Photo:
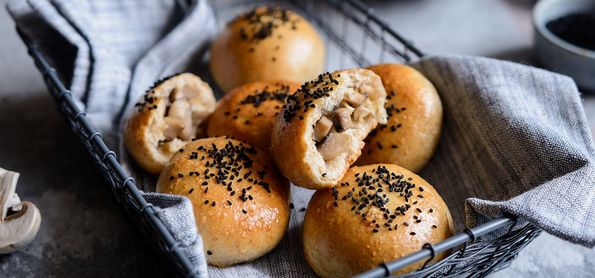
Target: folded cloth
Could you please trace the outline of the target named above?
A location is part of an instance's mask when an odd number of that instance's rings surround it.
[[[506,213],[530,222],[550,233],[572,242],[591,247],[595,245],[595,150],[576,84],[569,77],[518,64],[485,58],[456,56],[427,57],[415,64],[436,87],[439,92],[445,108],[445,124],[440,144],[435,157],[422,173],[423,177],[436,187],[453,211],[466,211],[467,225],[474,226],[480,224],[489,217],[496,217]]]
[[[59,73],[66,84],[95,127],[99,130],[110,147],[117,146],[117,126],[122,112],[130,99],[137,99],[155,80],[182,71],[205,49],[216,30],[215,16],[206,0],[153,0],[149,1],[139,0],[10,0],[7,5],[8,10],[18,26],[27,36],[37,43]],[[196,230],[191,203],[183,197],[151,193],[144,193],[143,198],[160,208],[158,215],[195,267],[195,273],[208,277],[207,266],[201,239]]]
[[[456,56],[427,57],[413,64],[432,81],[440,93],[445,109],[445,126],[437,154],[421,174],[435,186],[449,205],[459,229],[465,224],[473,226],[505,213],[514,215],[562,238],[588,246],[595,246],[595,186],[594,149],[577,88],[570,78],[523,65],[483,58]],[[26,33],[43,46],[45,54],[51,58],[95,124],[104,132],[117,134],[117,121],[129,99],[135,100],[154,80],[180,70],[192,59],[192,52],[202,48],[215,29],[212,12],[204,1],[195,1],[185,7],[181,1],[104,0],[100,1],[46,0],[11,0],[9,10],[17,23]],[[208,267],[208,275],[216,277],[254,277],[273,276],[294,277],[315,276],[302,257],[301,228],[305,208],[313,191],[292,187],[293,209],[288,233],[277,248],[260,259],[228,268]],[[193,216],[187,198],[147,193],[144,198],[161,208],[161,218],[202,274],[207,275],[204,256],[200,240],[192,223]],[[130,170],[138,169],[121,152],[121,162]],[[154,187],[154,178],[143,178],[148,182],[142,184],[146,190]],[[143,176],[143,172],[135,172],[135,176]]]

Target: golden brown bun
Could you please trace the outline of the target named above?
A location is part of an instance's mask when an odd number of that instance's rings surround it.
[[[438,93],[432,84],[418,71],[406,65],[392,64],[374,65],[370,69],[380,76],[387,93],[387,100],[385,105],[388,115],[388,124],[377,127],[366,139],[366,145],[357,163],[359,165],[364,165],[376,163],[387,163],[396,164],[415,172],[419,172],[433,156],[440,138],[443,118],[443,108]]]
[[[320,277],[349,277],[377,266],[382,263],[394,260],[421,249],[424,243],[437,243],[453,235],[453,226],[450,213],[445,203],[432,186],[420,177],[401,167],[389,164],[377,164],[359,167],[351,167],[337,187],[317,191],[310,200],[304,220],[303,241],[306,261]],[[404,273],[420,267],[423,262],[409,266],[396,274]],[[446,254],[440,254],[437,259],[443,258]],[[392,186],[385,185],[384,180],[388,181]]]
[[[128,120],[124,135],[126,147],[138,164],[146,171],[157,175],[175,152],[192,139],[203,137],[205,132],[202,123],[215,109],[216,101],[210,86],[198,77],[190,73],[184,73],[170,77],[158,82],[145,94]]]
[[[276,7],[262,6],[238,17],[229,23],[212,44],[210,51],[211,55],[209,65],[211,73],[218,85],[226,92],[238,86],[249,82],[258,81],[291,80],[300,83],[314,78],[324,70],[325,52],[323,41],[315,29],[304,18],[292,11]],[[272,28],[268,23],[272,21]]]
[[[339,181],[350,166],[360,156],[365,137],[380,123],[386,123],[386,112],[384,106],[386,94],[379,77],[370,70],[362,69],[353,69],[323,74],[313,81],[307,82],[293,95],[288,97],[286,106],[276,119],[271,138],[271,154],[282,173],[296,185],[307,188],[316,189],[332,187]]]
[[[270,145],[271,132],[275,118],[282,109],[286,98],[299,88],[299,84],[291,81],[277,81],[273,82],[259,81],[240,86],[234,89],[220,100],[215,111],[210,118],[207,132],[209,137],[226,136],[243,141],[247,142],[259,148],[268,152]]]
[[[159,177],[156,190],[161,193],[174,194],[185,196],[192,202],[198,231],[201,235],[209,264],[222,267],[256,259],[273,249],[283,237],[289,222],[289,182],[278,174],[273,166],[268,161],[265,153],[249,145],[236,140],[221,137],[202,139],[189,143],[169,161]]]

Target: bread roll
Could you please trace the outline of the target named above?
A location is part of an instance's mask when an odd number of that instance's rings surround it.
[[[201,124],[215,109],[216,101],[210,86],[198,77],[190,73],[182,73],[164,79],[156,83],[143,97],[140,102],[136,104],[136,109],[128,120],[124,136],[126,147],[138,164],[149,173],[158,174],[175,152],[191,140],[205,135],[205,131]]]
[[[289,182],[280,176],[268,161],[265,153],[249,145],[236,140],[220,137],[203,139],[189,143],[174,156],[164,169],[157,182],[157,191],[161,193],[174,194],[185,196],[192,202],[198,231],[202,237],[209,264],[222,267],[253,260],[265,254],[274,248],[283,237],[289,222]]]
[[[387,100],[385,105],[388,115],[388,124],[378,126],[366,139],[366,145],[357,163],[359,165],[364,165],[378,163],[386,163],[397,164],[414,172],[418,172],[424,167],[434,154],[440,138],[443,119],[443,108],[438,94],[432,83],[416,70],[406,65],[392,64],[374,65],[370,69],[380,76],[387,93]]]
[[[318,189],[332,187],[339,181],[350,166],[360,156],[365,137],[380,123],[386,123],[386,112],[384,106],[386,94],[379,77],[370,70],[362,69],[353,69],[323,74],[313,81],[307,82],[293,95],[288,97],[286,106],[277,118],[274,125],[271,140],[271,153],[277,165],[283,174],[298,186],[313,189]]]
[[[315,29],[302,17],[293,11],[277,7],[262,6],[238,17],[229,23],[212,44],[209,65],[212,76],[221,89],[226,92],[240,85],[255,81],[292,80],[300,83],[314,78],[324,70],[325,50],[322,39]]]
[[[453,235],[453,226],[450,213],[445,203],[432,186],[420,177],[401,167],[389,164],[378,164],[359,167],[352,167],[336,187],[317,191],[313,196],[309,204],[305,215],[303,233],[304,253],[307,262],[320,277],[349,277],[375,267],[382,263],[397,259],[421,249],[424,243],[435,244]],[[419,268],[423,261],[409,266],[394,274],[401,274]],[[437,254],[436,260],[443,258],[447,254]]]
[[[273,82],[259,81],[243,85],[234,89],[220,100],[214,113],[210,118],[208,126],[208,135],[211,137],[226,136],[247,142],[263,150],[268,151],[270,146],[270,142],[271,132],[275,118],[281,110],[287,97],[292,94],[299,88],[299,84],[291,81],[277,81]]]

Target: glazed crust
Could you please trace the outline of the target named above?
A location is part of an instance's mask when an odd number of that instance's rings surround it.
[[[159,177],[156,192],[186,196],[192,203],[198,231],[201,235],[209,264],[222,267],[253,260],[267,253],[275,247],[283,237],[289,222],[289,182],[281,176],[269,162],[266,154],[249,145],[236,140],[221,137],[196,140],[188,144],[170,160]]]
[[[183,73],[165,79],[156,83],[153,88],[149,89],[141,101],[136,105],[136,109],[128,120],[124,136],[126,147],[138,164],[149,173],[158,174],[173,154],[190,140],[183,140],[179,138],[166,142],[163,130],[165,125],[164,120],[170,105],[169,97],[173,90],[183,91],[189,88],[195,90],[198,103],[191,104],[193,123],[193,129],[200,130],[202,121],[215,109],[216,102],[212,91],[208,84],[204,82],[198,77],[189,73]]]
[[[387,124],[378,127],[366,138],[366,145],[361,156],[356,164],[363,165],[378,163],[389,163],[396,164],[415,172],[420,172],[433,155],[439,142],[443,119],[443,109],[439,95],[433,85],[418,71],[406,65],[392,64],[374,65],[370,69],[380,76],[387,93],[387,99],[385,107],[389,116]]]
[[[383,107],[386,97],[386,93],[378,76],[371,71],[364,69],[353,69],[319,75],[318,79],[305,83],[294,95],[289,98],[285,108],[278,116],[273,127],[271,138],[271,154],[280,170],[290,181],[299,186],[312,189],[328,188],[334,186],[343,176],[349,167],[359,156],[364,145],[363,141],[369,132],[376,127],[378,123],[386,123],[386,112]],[[321,117],[333,112],[348,96],[359,95],[367,95],[365,103],[370,114],[368,118],[357,126],[337,133],[348,135],[348,140],[339,143],[333,142],[328,143],[338,149],[339,154],[331,159],[325,159],[319,150],[318,143],[314,141],[314,130]],[[330,137],[322,144],[326,144]]]
[[[359,167],[351,167],[339,185],[332,189],[319,190],[313,196],[308,206],[304,221],[303,242],[306,261],[320,277],[349,277],[377,266],[384,262],[391,261],[421,249],[424,243],[435,244],[453,235],[453,226],[450,213],[445,203],[432,186],[420,177],[405,169],[395,165],[385,164],[378,164]],[[402,274],[420,267],[423,261],[409,266],[394,274]],[[383,182],[374,182],[375,178],[388,179],[394,186],[392,190]],[[435,260],[443,258],[447,254],[439,254]],[[401,194],[412,195],[406,200]],[[378,193],[379,187],[384,190]],[[370,181],[371,186],[365,181]]]
[[[229,23],[212,44],[210,52],[211,56],[209,63],[211,73],[219,87],[225,92],[246,83],[257,81],[292,80],[300,83],[314,78],[324,70],[325,50],[323,42],[317,31],[302,17],[293,11],[263,6],[242,15]],[[273,27],[259,23],[273,21]]]
[[[259,81],[243,85],[234,89],[220,100],[215,111],[210,117],[207,132],[209,137],[226,136],[246,142],[268,152],[269,152],[271,132],[275,118],[281,111],[287,97],[292,94],[299,88],[299,84],[291,81]]]

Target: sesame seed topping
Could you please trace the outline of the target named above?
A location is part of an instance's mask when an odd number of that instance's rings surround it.
[[[270,37],[272,37],[275,30],[282,26],[289,24],[291,29],[294,30],[297,28],[296,23],[300,20],[292,11],[278,7],[266,6],[267,7],[256,8],[234,19],[231,23],[241,20],[248,23],[248,29],[240,28],[240,39],[253,43],[257,43]],[[281,35],[277,35],[277,38],[281,39]],[[249,51],[254,51],[251,47]]]
[[[318,78],[304,83],[295,93],[295,94],[288,97],[283,114],[284,119],[287,123],[296,116],[300,119],[303,119],[303,114],[312,108],[316,107],[312,100],[330,96],[330,92],[333,91],[335,86],[339,84],[339,81],[332,74],[327,72],[319,75]]]

